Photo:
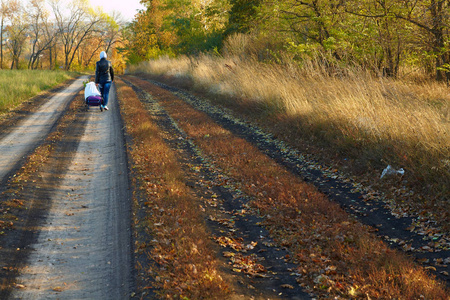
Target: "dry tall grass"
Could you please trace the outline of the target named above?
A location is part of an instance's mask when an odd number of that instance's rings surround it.
[[[450,130],[449,126],[450,94],[445,84],[434,82],[397,80],[375,77],[363,70],[353,69],[331,69],[318,60],[304,61],[301,66],[292,62],[281,65],[262,63],[248,56],[239,55],[225,58],[203,55],[195,58],[181,57],[176,59],[162,58],[129,68],[129,73],[143,72],[159,76],[171,76],[193,83],[196,88],[221,97],[240,105],[256,107],[270,114],[280,114],[285,118],[295,120],[294,127],[301,126],[300,134],[321,140],[343,156],[364,156],[366,160],[365,165],[377,170],[389,164],[405,168],[408,174],[417,182],[424,182],[441,197],[448,193],[450,173]]]

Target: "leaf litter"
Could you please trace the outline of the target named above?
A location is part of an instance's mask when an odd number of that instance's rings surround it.
[[[285,270],[277,274],[277,278],[269,282],[249,282],[246,277],[250,277],[256,280],[266,280],[274,270],[269,270],[264,265],[267,261],[266,257],[272,251],[261,249],[274,244],[268,237],[268,233],[262,234],[264,230],[259,219],[252,222],[248,220],[243,221],[239,218],[246,218],[248,208],[247,204],[248,200],[242,197],[243,193],[235,184],[234,180],[222,174],[218,168],[206,159],[202,153],[190,140],[185,138],[181,141],[176,137],[180,135],[184,136],[176,124],[163,122],[161,130],[167,133],[166,142],[176,148],[180,148],[179,151],[187,155],[185,165],[187,185],[196,189],[204,203],[201,208],[206,211],[208,220],[215,235],[210,237],[221,247],[226,248],[233,251],[225,251],[223,256],[228,259],[230,271],[242,277],[241,281],[246,283],[242,285],[252,290],[251,294],[264,293],[270,297],[275,299],[282,295],[286,297],[298,295],[306,295],[296,282],[295,274],[290,271],[284,265],[288,261],[282,260],[275,254],[268,258],[272,265]],[[251,230],[257,232],[261,242],[246,239],[247,232],[244,236],[239,224],[247,226],[253,222],[254,226]],[[279,288],[284,284],[289,284],[297,286],[291,293]],[[225,208],[224,202],[229,201],[234,202],[233,206]],[[141,101],[148,102],[150,97],[141,97]],[[157,261],[168,261],[163,257],[157,257]],[[278,254],[279,249],[272,250]],[[158,115],[164,114],[159,110]],[[154,105],[146,104],[154,108]],[[264,256],[258,255],[263,252]],[[260,288],[255,290],[255,286]],[[268,292],[268,287],[272,287]]]
[[[264,131],[255,125],[234,116],[235,114],[229,109],[211,104],[207,99],[192,95],[184,91],[157,81],[149,80],[149,82],[169,91],[197,109],[205,113],[221,125],[235,133],[245,136],[247,140],[257,145],[260,150],[279,161],[307,180],[311,181],[328,195],[334,197],[363,223],[373,215],[377,218],[382,218],[391,227],[387,232],[383,232],[385,224],[368,224],[372,226],[380,225],[372,230],[376,232],[390,244],[398,249],[414,253],[428,253],[432,254],[441,252],[442,257],[450,257],[450,233],[443,228],[435,219],[433,214],[426,210],[418,210],[410,205],[411,201],[405,201],[401,202],[383,193],[371,186],[364,185],[360,178],[350,176],[334,167],[321,164],[311,155],[306,155],[291,147],[286,143],[277,139],[271,134]],[[397,187],[390,187],[391,195],[397,195],[400,199],[417,196],[414,191],[404,186]],[[450,271],[449,265],[441,265],[440,275]],[[341,201],[342,196],[346,197],[346,201]],[[405,237],[406,230],[410,233]],[[399,219],[404,222],[394,222]],[[440,278],[446,280],[445,276]],[[402,226],[406,224],[411,226]]]
[[[346,290],[345,283],[339,268],[333,265],[329,265],[330,260],[327,256],[319,255],[309,255],[305,261],[311,261],[316,265],[320,275],[314,275],[314,270],[307,270],[303,267],[299,267],[291,274],[296,274],[300,279],[303,275],[312,273],[316,286],[312,289],[302,281],[301,285],[310,291],[319,289],[320,290],[326,289],[330,293],[333,289],[339,292]],[[234,239],[227,237],[219,237],[216,241],[224,247],[229,247],[238,253],[231,255],[232,251],[224,252],[226,257],[230,259],[231,264],[236,267],[232,269],[237,272],[237,270],[248,270],[249,265],[258,265],[258,259],[250,259],[240,253],[245,247],[240,239]],[[323,232],[323,234],[317,233],[315,235],[304,238],[301,244],[310,243],[315,240],[318,241],[329,239],[325,233],[331,228],[317,228],[317,232]],[[319,169],[332,175],[328,178],[335,179],[339,177],[337,169],[325,169],[318,165],[312,164],[306,168],[315,170]],[[210,221],[214,221],[230,229],[233,225],[233,221],[230,219],[210,217]],[[360,193],[363,189],[361,185],[353,183],[346,178],[342,181],[346,183],[351,182],[352,192]],[[354,291],[355,294],[362,290],[368,290],[365,286],[361,287],[356,285],[348,289]],[[280,244],[290,247],[301,241],[291,241],[287,239]],[[264,216],[265,221],[260,223],[266,225],[274,221],[269,215]],[[366,202],[377,198],[377,194],[373,193],[365,198]],[[248,211],[255,215],[259,215],[259,209],[252,208]],[[315,179],[321,184],[330,180],[326,179]],[[282,147],[280,152],[284,153],[288,153],[287,147]],[[240,213],[246,212],[247,207],[241,207]],[[198,172],[201,170],[193,167],[193,171]],[[335,280],[330,279],[330,275],[336,277]],[[239,268],[240,263],[246,267]],[[271,231],[272,235],[277,234],[277,232]],[[338,233],[335,238],[341,239]],[[234,187],[235,191],[242,189]],[[284,259],[288,259],[289,255],[286,255]],[[350,236],[349,243],[353,242]],[[296,214],[301,215],[301,210]],[[214,203],[214,201],[209,201],[209,203]],[[342,224],[344,227],[348,224]],[[341,236],[345,239],[348,237]],[[265,243],[271,244],[270,241]],[[340,277],[343,281],[339,281]],[[220,185],[225,187],[225,184]],[[285,221],[290,223],[290,220]],[[239,214],[239,212],[234,213]]]

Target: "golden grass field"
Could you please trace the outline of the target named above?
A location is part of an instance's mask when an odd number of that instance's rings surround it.
[[[359,168],[366,168],[356,173],[373,172],[374,177],[379,177],[381,170],[389,164],[406,170],[405,178],[413,185],[422,189],[435,200],[447,198],[449,191],[450,165],[450,128],[449,124],[450,104],[450,89],[443,83],[421,79],[423,76],[410,74],[403,76],[401,80],[376,77],[361,69],[350,69],[326,68],[317,60],[312,59],[305,61],[300,65],[292,62],[281,64],[263,63],[249,57],[236,56],[224,57],[202,55],[198,57],[161,58],[130,67],[127,73],[146,73],[155,76],[169,76],[176,79],[183,84],[202,92],[206,92],[210,98],[237,110],[252,107],[257,114],[288,122],[298,138],[310,141],[345,160],[358,161]]]

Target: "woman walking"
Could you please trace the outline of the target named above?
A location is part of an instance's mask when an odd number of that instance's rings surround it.
[[[108,110],[107,106],[109,97],[109,93],[111,85],[114,79],[114,73],[111,62],[106,59],[107,55],[105,51],[100,52],[100,60],[96,64],[95,79],[95,83],[99,88],[101,94],[103,98],[103,105],[99,106],[101,110]]]

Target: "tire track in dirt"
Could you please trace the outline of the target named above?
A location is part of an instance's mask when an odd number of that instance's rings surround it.
[[[202,155],[200,150],[189,140],[183,131],[163,108],[150,95],[127,78],[124,82],[132,87],[140,99],[146,106],[160,128],[168,145],[177,152],[185,173],[186,184],[195,192],[200,199],[208,199],[209,202],[205,202],[203,208],[209,217],[207,223],[212,232],[213,238],[219,242],[218,253],[224,265],[228,265],[228,258],[235,262],[242,259],[256,262],[264,267],[264,271],[252,273],[236,272],[231,274],[239,284],[240,288],[236,292],[241,295],[243,299],[308,299],[312,298],[297,284],[296,278],[300,275],[294,272],[295,265],[288,262],[286,258],[289,254],[288,250],[275,247],[273,241],[264,227],[260,225],[261,218],[246,213],[248,198],[231,185],[231,178],[227,186],[217,186],[216,182],[222,182],[227,179],[221,172]],[[231,240],[235,241],[233,245],[225,243]],[[233,246],[240,250],[234,251]],[[212,204],[210,199],[214,199]]]
[[[76,148],[77,138],[84,130],[86,118],[80,117],[74,125],[73,119],[65,117],[66,114],[77,114],[72,104],[76,92],[81,89],[81,81],[86,78],[82,77],[62,84],[53,90],[42,94],[25,103],[23,108],[4,119],[2,123],[1,145],[5,138],[11,140],[11,133],[25,131],[20,124],[28,124],[28,126],[45,127],[51,128],[48,138],[43,131],[42,138],[35,141],[26,138],[20,141],[15,141],[11,143],[28,143],[27,155],[23,157],[12,157],[11,160],[17,159],[13,168],[6,172],[12,175],[2,179],[0,199],[0,212],[2,213],[0,223],[11,220],[10,227],[0,231],[0,299],[7,299],[14,285],[18,270],[25,264],[30,251],[29,246],[36,238],[36,229],[43,220],[51,204],[48,200],[51,191],[46,188],[50,185],[55,186],[65,171],[65,162],[45,164],[50,172],[43,176],[35,172],[44,157],[48,156],[48,150],[55,147],[57,152],[66,154],[64,160],[70,160],[70,155]],[[70,124],[71,139],[55,145],[55,135],[59,128],[63,128]],[[46,114],[41,110],[53,112],[56,118],[49,119],[41,116]],[[61,105],[67,108],[63,112],[56,114],[54,112],[61,111],[61,107],[49,107],[49,98],[52,105]],[[29,117],[38,121],[37,125],[30,122]],[[47,119],[50,124],[40,123]],[[41,118],[32,115],[38,113]],[[70,94],[66,88],[70,86]],[[15,206],[10,204],[16,202]]]
[[[9,299],[128,299],[134,284],[133,279],[130,213],[130,196],[127,161],[119,109],[113,88],[110,98],[111,111],[101,113],[97,108],[81,112],[87,119],[84,132],[77,142],[76,153],[57,152],[48,164],[53,167],[68,168],[60,173],[61,179],[46,186],[46,199],[36,198],[35,202],[48,201],[49,205],[38,215],[43,219],[35,229],[38,233],[34,243],[27,247],[28,254],[26,264],[18,270],[20,274],[16,279],[15,287]],[[40,176],[46,178],[52,178],[53,169],[46,168]],[[63,137],[61,143],[65,143],[72,138],[70,134]],[[44,196],[42,192],[35,197]]]
[[[408,229],[418,221],[414,217],[394,215],[384,201],[375,199],[367,201],[365,191],[359,188],[358,184],[349,180],[344,180],[335,174],[330,174],[321,168],[317,168],[318,163],[310,160],[297,151],[253,125],[233,117],[231,112],[210,104],[205,100],[180,89],[154,80],[144,79],[153,84],[171,92],[198,110],[205,113],[221,126],[256,146],[259,150],[285,167],[291,172],[303,178],[305,182],[310,182],[331,199],[339,204],[349,213],[362,223],[373,227],[377,235],[381,237],[393,248],[404,251],[404,245],[417,251],[405,251],[421,263],[426,262],[433,265],[427,268],[450,287],[450,280],[448,276],[450,272],[450,264],[432,263],[438,261],[448,261],[450,257],[450,250],[431,246],[435,244],[449,245],[448,236],[441,236],[439,240]]]

